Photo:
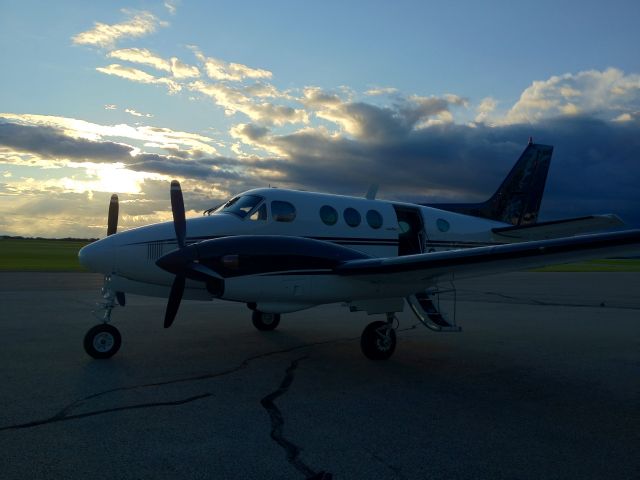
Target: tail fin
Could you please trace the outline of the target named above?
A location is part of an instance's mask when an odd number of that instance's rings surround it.
[[[451,204],[422,204],[431,207],[463,214],[490,219],[514,225],[527,225],[536,223],[546,182],[547,175],[553,150],[553,146],[534,144],[530,138],[529,143],[514,166],[495,193],[486,201],[482,203],[468,204],[459,203]]]

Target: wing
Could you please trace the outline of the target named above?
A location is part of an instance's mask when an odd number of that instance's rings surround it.
[[[439,277],[448,277],[452,274],[457,278],[466,278],[538,267],[587,259],[640,254],[640,229],[627,231],[570,237],[552,240],[537,241],[487,247],[483,247],[379,259],[362,259],[346,261],[335,269],[336,274],[382,284],[430,284]]]
[[[623,226],[624,224],[620,218],[612,214],[594,215],[584,217],[572,218],[537,223],[519,226],[512,226],[492,229],[494,239],[500,242],[512,242],[531,241],[567,237],[573,235],[582,234],[615,229]]]

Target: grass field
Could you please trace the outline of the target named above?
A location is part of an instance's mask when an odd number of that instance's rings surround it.
[[[80,248],[87,244],[87,241],[64,240],[30,239],[0,238],[0,271],[87,271],[79,264],[77,255]]]
[[[79,264],[77,256],[79,249],[88,243],[88,241],[62,240],[0,238],[0,271],[87,271]],[[541,272],[640,272],[640,259],[605,259],[569,264],[559,265],[533,270]]]

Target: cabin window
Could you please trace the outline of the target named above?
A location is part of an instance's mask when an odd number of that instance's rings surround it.
[[[401,220],[398,223],[401,234],[405,234],[411,232],[411,226],[407,221]]]
[[[222,206],[217,209],[214,213],[230,213],[238,216],[241,218],[245,218],[263,199],[263,197],[256,195],[243,195],[232,199]]]
[[[253,221],[265,221],[267,218],[267,212],[266,203],[264,203],[250,215],[249,219]]]
[[[349,208],[345,209],[343,214],[345,221],[349,226],[353,227],[357,227],[361,222],[361,216],[359,212],[353,208]]]
[[[330,206],[326,205],[320,208],[320,215],[321,219],[325,224],[330,226],[336,224],[338,220],[338,213],[336,209]]]
[[[271,210],[272,216],[275,221],[284,222],[291,222],[295,219],[296,215],[296,210],[293,204],[283,201],[271,201]]]
[[[367,222],[371,228],[375,229],[379,229],[382,225],[383,224],[383,220],[382,216],[378,211],[374,210],[369,210],[366,215],[366,218]]]
[[[450,229],[450,225],[448,221],[444,219],[440,218],[441,219],[437,219],[436,223],[438,230],[442,232],[446,232]]]

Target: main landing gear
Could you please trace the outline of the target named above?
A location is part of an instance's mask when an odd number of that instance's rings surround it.
[[[396,336],[397,320],[394,314],[387,314],[387,321],[375,321],[369,324],[364,330],[361,336],[361,350],[366,357],[372,360],[385,360],[391,357],[395,350],[396,344]]]
[[[109,277],[105,277],[105,284],[102,289],[102,293],[104,301],[98,304],[98,310],[94,311],[94,315],[103,322],[91,328],[85,335],[83,345],[87,354],[96,359],[105,359],[111,357],[117,353],[121,345],[121,335],[117,328],[109,324],[111,317],[111,313],[116,304],[124,305],[124,294],[118,294],[109,288]]]
[[[279,324],[280,320],[280,314],[272,313],[266,313],[254,310],[252,314],[252,320],[253,324],[258,330],[265,331],[270,331],[276,329]]]

